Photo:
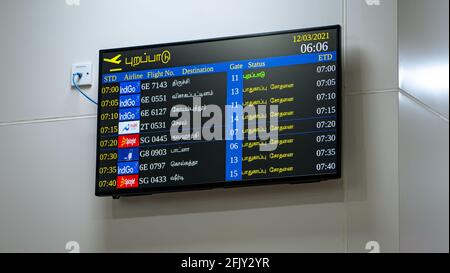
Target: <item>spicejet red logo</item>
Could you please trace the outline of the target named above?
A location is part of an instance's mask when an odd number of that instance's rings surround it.
[[[135,147],[139,146],[139,134],[133,134],[131,135],[123,135],[119,136],[118,141],[118,148],[124,148]]]
[[[138,175],[128,175],[124,176],[118,176],[117,179],[118,180],[117,187],[118,189],[131,188],[137,188],[138,186]]]

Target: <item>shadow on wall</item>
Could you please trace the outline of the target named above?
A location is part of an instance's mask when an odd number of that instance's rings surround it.
[[[304,251],[323,251],[322,247],[332,251],[343,251],[344,247],[343,235],[345,223],[342,214],[344,195],[341,181],[332,180],[311,184],[260,186],[252,187],[158,194],[150,196],[132,197],[110,200],[111,220],[102,222],[103,226],[100,231],[104,248],[108,251],[148,251],[225,252],[236,251],[240,252],[273,251],[293,252]]]
[[[304,184],[288,184],[239,188],[219,189],[172,193],[166,193],[147,196],[127,197],[112,201],[112,219],[168,215],[238,210],[273,207],[292,206],[308,204],[333,203],[344,201],[343,189],[341,180],[331,180],[318,183]]]

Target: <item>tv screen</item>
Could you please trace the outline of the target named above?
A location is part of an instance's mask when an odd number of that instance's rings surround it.
[[[96,195],[114,197],[176,191],[284,183],[316,182],[340,177],[341,107],[340,26],[325,27],[202,40],[102,50],[99,54],[99,68],[96,189]]]

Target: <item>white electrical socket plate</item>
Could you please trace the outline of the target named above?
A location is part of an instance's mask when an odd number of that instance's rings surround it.
[[[77,73],[81,73],[82,75],[81,79],[77,76],[75,76],[75,81],[79,87],[80,86],[92,85],[92,63],[90,62],[85,62],[83,63],[78,63],[72,64],[71,76],[70,81],[72,86],[74,86],[72,79],[74,74]]]

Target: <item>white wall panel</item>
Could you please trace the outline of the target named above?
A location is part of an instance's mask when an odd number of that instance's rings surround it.
[[[400,88],[417,98],[447,118],[449,118],[449,0],[399,0],[399,52]]]
[[[397,0],[380,0],[380,5],[368,5],[369,0],[346,0],[346,18],[345,22],[346,28],[346,70],[344,70],[346,91],[347,93],[362,92],[370,92],[376,90],[393,90],[398,88],[397,51]]]
[[[426,109],[422,105],[401,94],[400,99],[399,145],[400,205],[400,250],[406,252],[448,252],[449,246],[449,123]]]
[[[400,99],[399,140],[400,227],[400,251],[409,252],[448,252],[449,246],[449,130],[448,118],[449,110],[449,1],[443,0],[420,1],[416,0],[399,0],[399,82],[402,92]]]
[[[331,193],[332,185],[322,186],[316,185],[314,189],[306,186],[295,186],[291,189],[279,186],[258,190],[253,189],[232,191],[215,190],[209,193],[191,193],[177,194],[171,197],[164,196],[155,201],[145,197],[140,200],[129,200],[139,205],[127,205],[119,209],[120,204],[114,204],[115,209],[123,211],[109,223],[107,242],[107,249],[113,251],[161,251],[214,252],[343,252],[345,248],[345,240],[344,236],[345,220],[342,216],[344,208],[342,200],[334,200],[338,203],[323,202],[308,204],[303,203],[302,197],[319,191]],[[254,202],[251,207],[245,200],[263,199],[263,195],[274,200],[267,202]],[[172,211],[169,213],[157,213],[151,212],[154,206],[164,207],[163,211]],[[140,216],[136,218],[135,213],[123,213],[129,207],[136,207]],[[190,202],[195,198],[204,199],[199,202]],[[229,208],[231,201],[235,203],[234,208]],[[209,202],[210,210],[207,204],[197,204]],[[183,205],[189,208],[187,213]],[[287,202],[292,205],[281,205]]]
[[[2,187],[0,194],[0,252],[11,251],[15,252],[32,251],[42,251],[63,252],[67,241],[76,240],[80,243],[83,249],[100,250],[102,243],[102,233],[105,227],[105,220],[111,216],[110,200],[94,198],[95,160],[95,118],[55,122],[37,123],[22,125],[0,126],[1,175],[0,182]]]
[[[378,241],[382,252],[393,252],[398,251],[398,137],[398,92],[389,92],[388,93],[347,96],[345,105],[344,148],[344,181],[346,189],[348,249],[349,252],[364,252],[366,243],[370,241]]]
[[[237,0],[221,1],[196,0],[192,1],[175,0],[157,1],[133,0],[103,0],[89,1],[81,0],[79,6],[68,6],[64,0],[28,1],[24,0],[3,0],[0,12],[0,35],[2,42],[0,76],[1,83],[0,122],[92,114],[96,114],[96,108],[88,103],[76,92],[70,90],[70,69],[72,63],[90,61],[94,62],[94,72],[97,68],[99,49],[159,43],[244,34],[335,24],[342,23],[342,1],[328,0],[241,1]],[[87,93],[93,97],[97,97],[97,79]]]

